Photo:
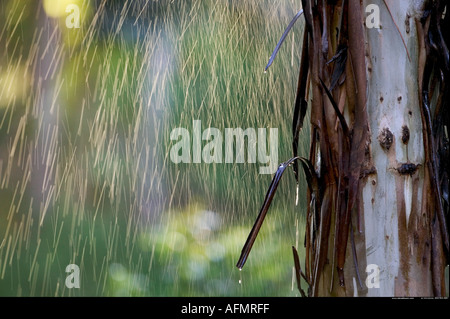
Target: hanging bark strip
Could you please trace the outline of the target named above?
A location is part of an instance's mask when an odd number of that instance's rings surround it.
[[[307,89],[308,67],[309,62],[308,57],[308,34],[305,30],[303,37],[302,52],[299,76],[298,81],[297,92],[295,101],[294,106],[294,110],[292,126],[292,130],[293,140],[292,145],[293,151],[293,155],[295,158],[298,154],[298,144],[300,132],[303,127],[304,118],[305,118],[307,110],[307,104],[306,97]],[[298,185],[298,167],[296,161],[293,164],[294,173],[296,181]]]
[[[442,197],[441,184],[438,177],[440,168],[437,166],[443,162],[438,160],[436,140],[444,141],[443,144],[448,144],[448,135],[446,138],[443,133],[444,129],[440,130],[442,135],[438,137],[433,132],[438,130],[432,125],[433,121],[437,127],[443,128],[444,124],[439,122],[440,109],[439,102],[437,108],[437,118],[433,119],[430,110],[430,98],[428,86],[432,75],[437,76],[441,83],[441,90],[446,88],[445,82],[449,80],[449,53],[440,28],[440,21],[445,7],[441,5],[440,1],[427,3],[429,7],[425,10],[426,14],[423,18],[423,25],[425,41],[425,50],[423,51],[426,55],[422,60],[421,73],[419,73],[421,86],[421,114],[424,133],[425,155],[426,164],[429,170],[430,177],[437,209],[436,213],[439,221],[443,242],[448,254],[449,248],[449,240],[445,214],[449,213],[444,211],[444,206]],[[443,74],[443,80],[439,75],[439,73]],[[444,92],[442,94],[449,94]]]
[[[294,157],[283,163],[279,167],[270,185],[263,204],[253,227],[241,252],[241,255],[236,265],[240,270],[244,266],[248,256],[255,241],[261,227],[274,196],[278,187],[280,181],[286,169],[294,162],[301,159],[298,157]]]
[[[265,72],[271,66],[280,48],[289,32],[295,23],[298,19],[303,13],[303,10],[300,10],[291,21],[288,26],[285,30],[283,34],[269,59],[268,63],[265,68]]]
[[[301,269],[298,253],[295,247],[293,245],[292,248],[294,261],[295,271],[297,286],[297,287],[302,296],[302,297],[306,297],[306,295],[304,291],[301,286],[301,277],[302,277],[306,280],[307,280],[306,276],[303,273]]]
[[[449,89],[447,84],[449,80],[449,55],[448,48],[440,27],[441,23],[448,25],[448,14],[443,22],[442,15],[446,6],[440,1],[431,1],[426,4],[425,14],[421,22],[417,21],[419,42],[419,98],[421,106],[421,114],[425,152],[425,163],[427,167],[431,187],[433,191],[428,197],[428,201],[433,202],[436,209],[432,211],[431,222],[432,245],[431,249],[432,281],[434,296],[445,296],[445,284],[441,284],[445,266],[448,262],[449,243],[447,223],[449,206],[448,201],[448,167],[445,167],[450,159],[448,151],[448,136],[446,132],[449,127],[448,115],[445,121],[443,111],[446,107],[448,112],[448,102],[444,102],[443,96],[449,96]],[[430,100],[429,83],[437,79],[440,83],[440,91],[433,119],[430,108]],[[442,246],[444,245],[446,252],[444,253]],[[449,37],[447,28],[447,42]],[[446,254],[448,258],[443,258]]]

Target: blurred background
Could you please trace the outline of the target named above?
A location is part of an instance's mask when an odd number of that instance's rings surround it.
[[[245,267],[240,272],[235,266],[244,243],[262,204],[272,176],[259,174],[260,163],[232,164],[173,164],[170,159],[170,132],[178,126],[192,131],[192,120],[202,120],[202,129],[213,126],[224,132],[224,128],[278,128],[278,159],[280,163],[291,157],[291,125],[300,57],[299,45],[304,25],[300,19],[287,38],[271,68],[264,74],[264,68],[283,31],[300,8],[299,0],[210,0],[134,1],[40,0],[1,0],[0,5],[0,171],[0,296],[297,296],[291,246],[296,245],[303,259],[305,184],[299,186],[299,205],[295,206],[295,181],[290,170],[284,177]],[[80,269],[80,288],[68,289],[65,284],[67,264],[77,264]],[[66,7],[72,3],[80,7],[80,28],[68,28]],[[309,136],[307,127],[302,134],[303,155],[307,154]]]

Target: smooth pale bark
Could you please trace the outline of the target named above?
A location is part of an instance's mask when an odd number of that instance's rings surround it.
[[[424,150],[420,108],[418,96],[418,41],[415,18],[420,18],[422,12],[416,10],[421,7],[419,2],[401,1],[388,1],[389,8],[398,27],[398,31],[383,1],[369,1],[380,6],[381,29],[366,29],[369,52],[367,63],[371,70],[368,74],[368,97],[367,104],[371,127],[372,155],[377,171],[376,177],[370,177],[363,190],[364,214],[365,220],[366,260],[367,264],[377,264],[380,269],[380,288],[368,289],[368,296],[420,295],[425,296],[432,296],[431,277],[429,265],[430,259],[420,246],[431,239],[418,228],[427,228],[428,222],[422,215],[422,193],[424,189]],[[402,163],[422,164],[414,176],[404,175],[400,176],[395,169]],[[389,150],[383,148],[378,138],[386,128],[393,134],[393,143]],[[402,141],[402,128],[405,126],[409,128],[410,138],[406,146]],[[400,37],[399,30],[404,39],[412,61],[409,61],[406,50]],[[413,243],[410,239],[420,232],[420,243]]]

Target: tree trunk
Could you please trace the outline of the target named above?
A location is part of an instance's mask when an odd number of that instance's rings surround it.
[[[448,108],[450,101],[450,63],[447,43],[450,43],[450,21],[445,2],[438,0],[399,1],[377,0],[353,0],[325,1],[302,0],[305,29],[297,95],[294,106],[293,131],[293,157],[280,166],[270,186],[259,215],[243,249],[237,267],[242,268],[264,219],[283,172],[292,164],[297,181],[300,161],[309,187],[307,197],[310,204],[306,209],[305,256],[304,274],[300,268],[297,250],[293,249],[297,280],[304,278],[309,285],[308,296],[445,296],[444,271],[448,261],[448,232],[446,222],[448,218],[449,151],[448,130],[450,119]],[[298,141],[308,105],[311,110],[311,144],[308,158],[298,156]],[[292,21],[282,39],[292,26]]]
[[[448,182],[448,176],[441,175],[445,170],[439,163],[439,145],[448,143],[446,129],[448,121],[438,121],[435,110],[446,90],[440,80],[424,81],[424,61],[431,61],[432,51],[428,42],[433,28],[433,18],[424,14],[426,4],[434,12],[442,9],[439,2],[364,0],[361,4],[357,1],[339,2],[335,5],[322,1],[316,6],[303,0],[306,21],[310,20],[309,36],[310,70],[312,94],[312,145],[310,159],[315,168],[322,187],[317,193],[310,190],[309,198],[320,202],[317,211],[312,204],[308,213],[307,238],[306,276],[310,282],[310,296],[445,296],[444,272],[446,263],[445,257],[447,201],[440,198]],[[329,98],[324,87],[330,88],[340,59],[327,64],[339,50],[339,45],[347,47],[347,62]],[[434,74],[446,74],[445,53],[441,64],[438,52],[434,58]],[[429,84],[430,88],[429,98],[432,117],[428,123],[423,92]],[[333,99],[344,116],[349,127],[348,135],[331,103]],[[378,7],[381,27],[371,27],[376,19]],[[369,5],[376,5],[375,11],[370,11]],[[351,140],[345,145],[349,135]]]

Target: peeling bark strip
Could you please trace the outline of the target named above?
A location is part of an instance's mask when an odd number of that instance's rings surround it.
[[[425,163],[427,167],[432,191],[428,194],[427,201],[434,204],[435,209],[431,211],[431,221],[432,245],[431,252],[433,292],[435,296],[441,296],[445,294],[445,286],[441,285],[445,267],[448,263],[449,245],[449,237],[447,223],[449,207],[448,196],[448,182],[449,178],[448,169],[449,154],[447,150],[449,142],[447,132],[450,126],[448,107],[450,90],[448,86],[450,76],[448,43],[450,39],[449,29],[447,27],[445,39],[441,30],[441,24],[448,27],[450,23],[448,13],[442,18],[447,5],[444,1],[428,1],[425,6],[424,14],[421,20],[421,25],[418,23],[418,35],[420,40],[419,79],[419,98],[421,105],[421,113],[425,153]],[[432,96],[429,92],[429,83],[438,80],[440,84],[439,97],[433,117],[430,109],[431,105],[430,101]],[[445,102],[441,99],[442,95],[448,98]],[[447,189],[447,196],[444,195]]]
[[[368,288],[363,285],[366,266],[373,257],[385,274],[395,274],[382,284],[388,285],[379,296],[435,295],[440,297],[445,293],[444,270],[448,260],[448,244],[449,177],[450,157],[448,132],[450,125],[450,66],[448,46],[450,42],[450,14],[443,16],[447,3],[440,0],[424,0],[422,9],[416,3],[410,4],[411,12],[403,5],[383,0],[373,0],[387,8],[395,31],[368,31],[364,27],[364,12],[363,1],[331,0],[302,0],[303,18],[306,26],[303,38],[300,70],[292,122],[293,158],[282,164],[275,175],[257,219],[243,248],[237,267],[243,267],[259,231],[283,173],[291,164],[298,184],[298,160],[305,173],[309,205],[301,210],[306,212],[305,249],[305,272],[303,273],[296,248],[292,246],[298,287],[302,295],[306,295],[299,282],[302,276],[308,285],[307,296],[337,296],[368,295]],[[398,70],[402,75],[417,69],[417,80],[400,79],[407,88],[404,92],[378,91],[376,79],[382,79],[397,70],[387,70],[377,44],[388,46],[399,39],[398,33],[401,37],[400,47],[406,48],[405,63],[406,71]],[[309,102],[311,113],[311,144],[308,159],[298,156],[298,142]],[[295,21],[301,16],[299,12],[285,32],[275,50],[275,54]],[[394,114],[380,120],[377,107]],[[417,132],[419,127],[409,117],[419,117],[423,132]],[[412,101],[408,90],[418,91],[418,100]],[[400,108],[404,112],[405,120],[394,116]],[[398,225],[394,232],[385,233],[392,224]],[[417,139],[423,140],[423,148],[416,147]],[[309,90],[313,93],[311,101],[306,101]],[[387,257],[394,250],[395,257]],[[375,127],[373,136],[370,125]],[[394,200],[388,204],[387,198]],[[417,112],[411,110],[415,105]]]

